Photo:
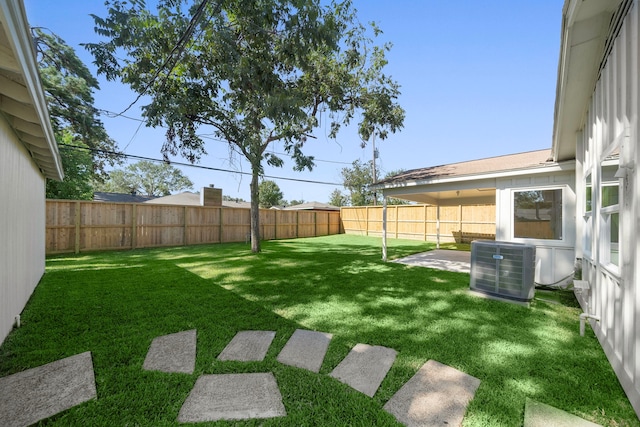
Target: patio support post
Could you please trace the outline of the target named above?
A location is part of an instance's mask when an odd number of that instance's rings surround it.
[[[436,204],[436,248],[440,250],[440,206]]]
[[[387,197],[383,195],[382,219],[383,222],[382,227],[382,258],[385,263],[387,260]]]

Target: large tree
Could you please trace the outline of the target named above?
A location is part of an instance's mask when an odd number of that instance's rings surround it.
[[[166,163],[156,163],[144,160],[129,165],[123,169],[115,169],[109,172],[109,178],[102,184],[96,183],[96,190],[121,193],[139,193],[151,196],[165,196],[175,192],[192,188],[194,183],[178,169]]]
[[[265,208],[270,208],[277,205],[281,205],[285,203],[283,198],[283,194],[280,188],[274,181],[270,180],[263,180],[259,185],[259,203],[260,207]]]
[[[69,47],[59,36],[36,27],[32,31],[36,48],[40,74],[47,102],[54,134],[59,145],[65,176],[64,180],[61,184],[51,180],[47,181],[47,198],[92,199],[91,181],[104,177],[105,165],[115,165],[117,157],[113,154],[117,148],[115,141],[109,137],[99,117],[99,112],[94,106],[93,91],[99,89],[98,81],[76,54],[73,48]]]
[[[343,179],[343,187],[349,191],[349,204],[352,206],[366,206],[373,205],[376,200],[377,195],[369,187],[374,183],[372,161],[363,163],[359,160],[355,160],[350,167],[346,167],[341,170],[341,174]]]
[[[283,166],[283,160],[266,148],[277,140],[294,160],[296,170],[312,169],[313,157],[304,155],[302,149],[323,116],[331,137],[335,137],[342,127],[356,121],[361,140],[366,142],[374,134],[382,139],[402,126],[405,113],[396,102],[400,88],[383,70],[389,45],[376,46],[371,39],[381,33],[377,27],[368,28],[359,23],[350,1],[325,3],[318,0],[202,0],[193,5],[187,0],[158,0],[156,12],[148,11],[143,0],[107,0],[108,14],[103,18],[94,15],[96,30],[107,41],[86,45],[94,56],[100,72],[110,79],[120,79],[140,95],[147,95],[151,102],[142,108],[148,126],[167,126],[166,141],[162,150],[165,156],[180,154],[193,162],[205,154],[205,144],[199,135],[200,127],[210,127],[216,136],[228,142],[234,151],[241,153],[251,165],[251,240],[253,253],[260,251],[259,218],[259,181],[264,165]]]
[[[328,203],[333,206],[341,207],[342,206],[346,206],[348,203],[348,197],[343,194],[339,189],[334,189],[331,194],[330,194]]]
[[[60,155],[65,175],[63,181],[47,179],[46,184],[46,198],[56,199],[93,200],[93,195],[92,179],[93,173],[93,162],[92,155],[87,146],[81,141],[74,140],[73,136],[68,132],[64,132],[55,134],[60,150]],[[81,149],[72,148],[71,145],[81,147]]]

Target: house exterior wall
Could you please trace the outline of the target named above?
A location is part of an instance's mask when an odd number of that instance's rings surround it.
[[[4,118],[0,115],[0,184],[0,237],[0,343],[4,340],[13,327],[16,315],[20,314],[33,291],[44,273],[45,265],[45,180],[28,153]]]
[[[607,59],[591,99],[584,126],[577,135],[577,152],[576,184],[578,197],[576,227],[581,232],[577,242],[577,254],[582,257],[582,277],[590,283],[589,291],[575,292],[584,311],[599,318],[590,323],[636,412],[640,415],[640,268],[639,236],[640,232],[640,175],[637,168],[640,163],[638,109],[640,62],[639,53],[640,9],[636,0],[626,17]],[[618,203],[612,205],[603,194],[618,185]],[[590,186],[591,202],[587,202]],[[615,220],[617,215],[619,219],[618,226]]]
[[[532,244],[536,246],[536,270],[535,279],[536,283],[548,285],[565,283],[573,277],[573,271],[575,267],[575,243],[576,239],[575,224],[575,203],[576,199],[574,170],[568,171],[500,178],[496,183],[496,240]],[[514,236],[514,194],[519,191],[540,190],[551,190],[562,189],[562,239],[558,240],[525,238],[519,238]]]

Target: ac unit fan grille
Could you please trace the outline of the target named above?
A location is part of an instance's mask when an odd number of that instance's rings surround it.
[[[502,297],[524,301],[530,301],[533,297],[534,291],[535,255],[535,246],[519,244],[509,242],[475,241],[472,243],[471,264],[471,289],[482,292]]]

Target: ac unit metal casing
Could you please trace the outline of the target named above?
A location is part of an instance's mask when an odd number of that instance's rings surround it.
[[[483,240],[477,240],[471,242],[471,276],[470,289],[475,291],[500,297],[520,301],[529,301],[534,297],[535,289],[535,257],[536,249],[534,245],[506,242]]]

